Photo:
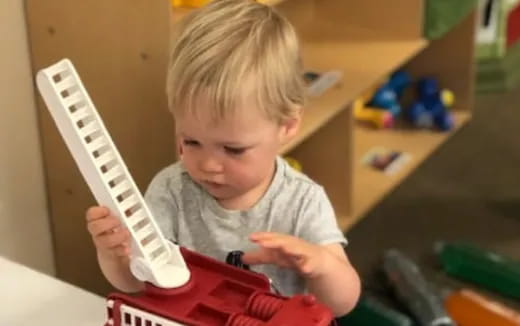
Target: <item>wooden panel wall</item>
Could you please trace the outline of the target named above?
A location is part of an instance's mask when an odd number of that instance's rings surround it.
[[[143,192],[155,173],[174,160],[174,139],[173,122],[167,110],[165,87],[169,34],[170,1],[164,0],[113,0],[109,1],[97,0],[26,0],[26,9],[33,68],[33,73],[65,57],[71,59],[139,187]],[[104,295],[109,288],[98,268],[92,243],[85,226],[84,214],[86,209],[95,202],[63,142],[41,99],[38,94],[38,110],[51,218],[58,278]]]

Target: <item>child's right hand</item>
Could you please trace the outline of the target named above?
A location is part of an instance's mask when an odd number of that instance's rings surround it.
[[[117,217],[110,215],[109,209],[105,207],[94,206],[94,207],[89,208],[86,214],[87,228],[92,237],[94,243],[98,252],[104,255],[114,257],[128,257],[130,254],[130,241],[131,239],[129,231],[123,226]]]

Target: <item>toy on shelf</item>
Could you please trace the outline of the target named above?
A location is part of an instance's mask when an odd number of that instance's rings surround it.
[[[297,171],[301,172],[303,171],[303,167],[301,163],[296,159],[292,157],[288,156],[285,156],[284,158],[289,165],[294,169]]]
[[[390,76],[387,82],[376,89],[372,97],[368,103],[368,106],[383,109],[389,111],[394,117],[394,118],[399,116],[402,110],[401,108],[400,99],[405,89],[410,85],[412,80],[409,74],[402,70],[398,70]]]
[[[469,289],[463,289],[450,293],[445,300],[445,305],[446,309],[450,315],[458,325],[485,326],[520,326],[520,314],[512,309],[498,302],[489,299]]]
[[[343,74],[341,71],[337,70],[325,71],[327,72],[320,73],[313,71],[309,71],[305,72],[303,78],[305,83],[307,87],[307,94],[311,97],[318,97],[334,86],[339,83],[342,78]]]
[[[520,263],[509,258],[501,256],[494,252],[484,250],[468,244],[450,243],[437,243],[435,249],[437,254],[444,269],[448,274],[479,285],[490,290],[494,290],[501,294],[515,298],[520,299]]]
[[[356,120],[368,123],[377,128],[390,128],[394,126],[397,119],[403,111],[401,101],[402,96],[404,92],[413,82],[411,76],[404,71],[398,70],[383,84],[361,96],[353,102],[353,113]],[[432,78],[423,78],[416,82],[417,96],[417,100],[404,112],[405,118],[416,127],[421,128],[436,128],[443,131],[447,131],[452,129],[454,125],[453,117],[448,109],[453,106],[455,99],[454,93],[446,89],[440,89],[437,80]]]
[[[375,127],[380,129],[385,128],[392,128],[394,125],[394,116],[390,112],[376,108],[368,107],[366,105],[367,101],[367,97],[360,97],[354,101],[353,106],[354,118],[359,121],[367,123]]]
[[[272,293],[269,279],[263,275],[218,261],[181,247],[166,240],[154,220],[152,215],[133,180],[73,66],[69,60],[65,59],[39,72],[37,76],[37,85],[62,136],[98,203],[107,207],[118,216],[129,231],[132,239],[130,268],[134,276],[145,283],[145,291],[136,295],[117,293],[110,294],[107,300],[107,315],[106,326],[138,325],[144,326],[153,325],[171,326],[186,325],[209,326],[270,326],[287,325],[320,326],[335,325],[332,312],[309,295],[298,295],[290,298]]]
[[[510,48],[516,44],[520,39],[520,0],[481,0],[479,25],[477,31],[477,35],[476,39],[477,43],[476,52],[477,59],[482,60],[496,59],[504,57]]]
[[[374,147],[369,150],[362,158],[362,164],[369,166],[378,171],[380,171],[389,176],[393,175],[401,170],[412,158],[410,154],[406,152],[391,150],[381,147]]]
[[[422,325],[427,326],[450,326],[454,324],[445,309],[439,293],[426,280],[416,264],[402,253],[394,249],[387,251],[384,258],[384,271],[397,296]]]
[[[210,1],[208,0],[171,0],[173,7],[176,8],[184,7],[191,8],[196,8],[201,7],[208,3]]]
[[[406,113],[408,120],[417,127],[422,128],[431,128],[436,127],[444,132],[452,129],[454,124],[453,118],[448,109],[452,107],[455,99],[454,94],[450,91],[446,89],[441,90],[439,88],[437,80],[432,78],[424,78],[419,80],[417,86],[418,100],[410,106]]]

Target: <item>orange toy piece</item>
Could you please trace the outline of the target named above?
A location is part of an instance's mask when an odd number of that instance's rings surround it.
[[[379,108],[374,108],[366,106],[381,83],[377,83],[374,87],[370,88],[360,95],[353,103],[353,114],[355,119],[372,125],[373,126],[380,129],[385,128],[392,128],[394,125],[394,118],[392,114],[387,110],[383,110]]]
[[[354,116],[356,120],[365,122],[369,123],[378,128],[389,128],[393,127],[394,123],[394,119],[392,115],[389,111],[383,110],[376,108],[365,107],[364,99],[356,99],[353,106]]]
[[[445,300],[445,307],[452,319],[460,326],[520,326],[520,314],[510,308],[505,306],[500,303],[491,300],[473,291],[466,289],[451,293]]]
[[[186,7],[197,8],[203,6],[209,2],[209,0],[171,0],[172,2],[173,7]]]

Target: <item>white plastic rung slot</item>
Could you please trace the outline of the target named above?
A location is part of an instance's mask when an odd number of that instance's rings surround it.
[[[67,76],[56,84],[56,88],[58,92],[62,92],[63,91],[71,88],[75,86],[77,86],[76,85],[72,76]]]
[[[146,219],[146,216],[142,209],[139,210],[129,217],[127,217],[127,222],[128,228],[132,228],[139,223],[145,219]]]
[[[107,145],[107,143],[104,137],[99,137],[87,144],[87,149],[91,152],[95,151],[101,148],[102,147]]]
[[[107,153],[104,153],[96,159],[96,164],[99,168],[100,167],[116,159],[114,155],[110,152],[105,152]]]
[[[154,254],[154,252],[158,249],[162,247],[160,242],[159,240],[155,240],[145,245],[145,249],[148,253],[150,255]],[[158,257],[158,256],[159,255],[155,256]]]
[[[168,252],[166,251],[164,251],[162,252],[154,258],[153,263],[158,264],[159,264],[164,261],[168,259]]]
[[[87,108],[86,107],[82,107],[82,108],[77,109],[72,115],[73,120],[76,122],[80,121],[89,116],[90,114]]]
[[[109,191],[111,192],[113,196],[119,196],[125,192],[130,190],[131,188],[131,186],[129,182],[125,180],[124,180],[118,184],[113,188]]]
[[[136,196],[132,194],[131,196],[127,197],[124,201],[120,203],[121,210],[124,212],[137,205],[139,201],[138,200]]]
[[[154,233],[154,231],[153,227],[149,224],[144,227],[136,232],[136,238],[140,240],[142,240],[144,239],[153,233]],[[146,245],[145,246],[146,248]]]
[[[107,206],[113,214],[119,217],[131,234],[133,241],[130,269],[139,280],[150,282],[160,287],[169,288],[182,286],[189,280],[190,274],[178,246],[166,241],[126,167],[121,157],[73,66],[69,60],[65,59],[37,73],[37,85],[57,126],[84,178],[87,182],[99,205]],[[156,257],[161,257],[159,262]]]
[[[114,166],[107,172],[103,175],[102,176],[102,177],[106,183],[108,183],[121,176],[125,173],[124,172],[122,168],[118,166]]]
[[[80,132],[81,136],[85,137],[88,136],[89,136],[97,131],[99,131],[99,127],[97,126],[95,122],[91,122],[81,128],[79,132]]]
[[[76,93],[71,94],[68,96],[63,100],[64,104],[67,108],[71,106],[79,103],[83,101],[84,100],[80,92],[74,92]]]

